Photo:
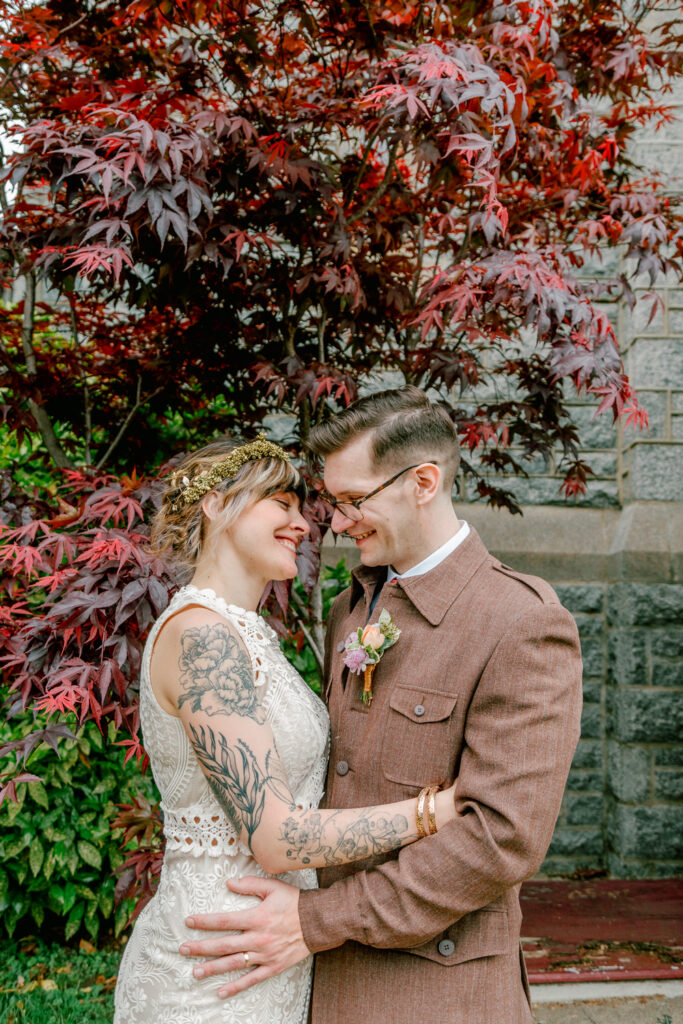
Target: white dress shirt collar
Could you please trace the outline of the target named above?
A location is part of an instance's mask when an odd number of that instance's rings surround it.
[[[392,566],[387,566],[387,580],[396,578],[401,579],[425,574],[436,567],[450,555],[467,537],[470,533],[470,528],[467,522],[461,520],[461,525],[457,532],[445,543],[435,551],[417,564],[402,573],[398,573]]]

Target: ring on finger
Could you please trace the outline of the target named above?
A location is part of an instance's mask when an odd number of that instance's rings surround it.
[[[248,952],[244,951],[242,955],[243,955],[244,960],[245,964],[245,968],[249,969],[251,966],[251,964]]]

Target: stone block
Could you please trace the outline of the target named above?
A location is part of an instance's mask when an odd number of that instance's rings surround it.
[[[629,352],[629,377],[634,387],[638,390],[642,388],[665,388],[680,387],[683,380],[683,350],[678,339],[668,338],[650,339],[636,339]]]
[[[607,679],[619,686],[645,685],[648,681],[646,657],[646,650],[645,631],[639,630],[618,629],[611,633],[608,638]]]
[[[683,289],[671,288],[668,292],[668,304],[670,308],[683,308]]]
[[[669,769],[655,771],[654,782],[654,791],[655,799],[662,800],[683,801],[683,770]]]
[[[679,471],[683,458],[683,445],[676,442],[654,442],[638,441],[631,447],[629,454],[630,458],[629,487],[630,500],[683,501],[683,474]]]
[[[683,441],[683,414],[672,415],[671,422],[671,435],[673,440],[679,441]]]
[[[616,452],[610,451],[587,451],[582,456],[593,472],[593,476],[589,477],[589,485],[594,478],[609,479],[615,479],[617,472],[617,461]]]
[[[616,428],[610,416],[605,414],[596,415],[596,404],[572,406],[570,410],[572,420],[577,428],[582,450],[607,449],[616,448],[617,440],[617,433]]]
[[[608,874],[614,878],[643,879],[662,879],[678,877],[683,873],[683,861],[650,861],[626,860],[611,852],[607,856],[607,866]]]
[[[583,794],[579,795],[567,794],[565,799],[566,813],[566,823],[570,826],[594,826],[602,821],[603,807],[603,795],[589,795]]]
[[[603,835],[601,827],[589,828],[574,828],[561,826],[555,829],[548,853],[549,857],[562,856],[578,856],[601,857],[603,853]]]
[[[567,783],[567,792],[583,792],[588,791],[597,792],[601,792],[603,787],[603,776],[601,771],[589,771],[571,768]]]
[[[584,676],[593,677],[602,677],[605,663],[603,641],[601,637],[590,637],[588,638],[581,638],[581,648],[583,664],[583,672]]]
[[[591,870],[602,869],[603,865],[602,860],[602,855],[594,856],[569,858],[555,857],[547,857],[543,863],[540,872],[541,876],[564,878],[579,870]]]
[[[598,585],[557,585],[555,589],[562,604],[575,614],[582,613],[602,613],[605,602],[605,587]]]
[[[626,429],[624,441],[626,446],[640,438],[663,439],[668,436],[668,420],[667,391],[639,390],[638,395],[639,402],[648,414],[648,430],[641,433],[630,428]]]
[[[683,688],[683,660],[672,660],[654,659],[652,664],[651,677],[652,686],[663,687],[676,687]],[[683,701],[683,694],[681,697]]]
[[[683,744],[679,742],[678,744],[669,746],[659,746],[654,748],[654,757],[655,765],[660,766],[679,766],[683,767]]]
[[[651,652],[653,656],[668,658],[672,658],[683,657],[683,628],[670,628],[662,630],[653,630],[648,632],[649,643]]]
[[[619,582],[608,589],[607,616],[609,625],[620,627],[631,625],[643,625],[661,627],[666,623],[677,625],[683,620],[683,584],[644,584]]]
[[[608,825],[608,836],[610,849],[624,859],[635,858],[655,861],[683,859],[683,806],[666,806],[634,807],[623,805],[617,805],[610,810]]]
[[[602,770],[603,752],[602,743],[587,739],[580,739],[576,749],[572,763],[572,768],[583,769],[597,769]]]
[[[581,723],[581,736],[588,738],[599,738],[603,735],[602,710],[600,704],[584,704],[582,712]]]
[[[628,742],[676,742],[683,733],[683,703],[679,694],[650,689],[630,689],[620,691],[614,694],[614,709],[610,724],[615,738]]]
[[[608,789],[617,800],[626,803],[643,803],[651,798],[651,754],[645,747],[609,742],[607,749],[607,775]]]
[[[600,704],[602,697],[603,681],[599,678],[583,678],[583,696],[584,702],[594,704]]]
[[[604,618],[600,615],[584,615],[578,614],[574,616],[581,638],[596,637],[602,637],[604,629]]]
[[[653,311],[653,301],[651,297],[645,299],[639,295],[639,300],[628,318],[632,336],[642,336],[662,334],[665,329],[663,304],[657,303]],[[661,290],[658,294],[662,297]]]
[[[679,309],[670,309],[669,314],[669,332],[672,334],[683,334],[683,310]]]

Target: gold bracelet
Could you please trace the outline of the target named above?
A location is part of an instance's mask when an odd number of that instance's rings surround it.
[[[435,811],[435,796],[438,791],[439,786],[433,786],[429,788],[428,795],[428,826],[430,835],[436,834],[437,830],[437,825]]]
[[[424,814],[425,800],[430,787],[424,787],[421,791],[417,799],[416,808],[416,823],[418,840],[427,836],[427,832],[424,825]]]

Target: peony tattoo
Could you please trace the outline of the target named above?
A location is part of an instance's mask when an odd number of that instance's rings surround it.
[[[253,679],[253,672],[249,656],[237,637],[223,624],[187,629],[181,637],[182,652],[179,660],[181,692],[178,703],[179,709],[189,700],[192,712],[203,711],[207,714],[235,714],[261,721],[263,713],[257,702]]]
[[[363,703],[370,706],[372,701],[372,676],[375,668],[385,651],[396,643],[401,632],[394,623],[389,612],[385,608],[381,613],[378,621],[359,628],[346,639],[344,663],[352,672],[359,674],[363,673],[364,681],[362,696]]]

